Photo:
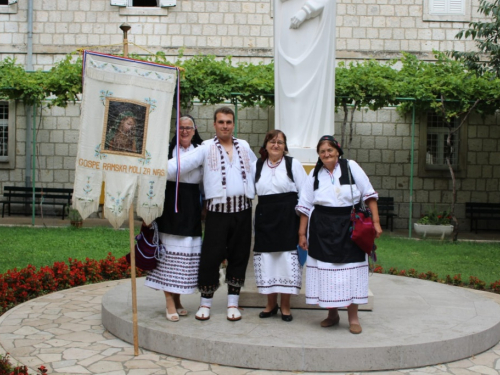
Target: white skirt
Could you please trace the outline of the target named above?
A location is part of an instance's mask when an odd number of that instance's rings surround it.
[[[301,288],[302,280],[302,267],[299,262],[296,249],[291,251],[264,253],[254,253],[254,267],[256,283],[259,293],[264,294],[281,293],[298,295]]]
[[[316,304],[324,308],[330,308],[345,307],[351,304],[368,304],[368,279],[369,269],[367,256],[364,262],[352,263],[327,263],[320,261],[308,256],[307,260],[306,275],[306,304]]]
[[[195,292],[197,288],[198,274],[202,241],[201,237],[187,237],[160,233],[160,240],[165,246],[166,250],[166,254],[162,259],[158,260],[156,268],[148,273],[145,281],[145,285],[152,288],[178,294],[191,294]]]

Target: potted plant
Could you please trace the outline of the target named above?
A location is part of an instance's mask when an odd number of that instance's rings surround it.
[[[434,207],[431,209],[419,219],[417,223],[414,223],[414,229],[416,233],[423,236],[424,238],[428,235],[440,235],[442,240],[446,235],[450,235],[453,231],[453,225],[451,225],[452,216],[451,216],[449,211],[445,210],[439,210]]]
[[[73,209],[75,208],[68,207],[68,218],[69,216],[71,226],[75,227],[76,228],[81,228],[83,224],[83,220],[81,216],[78,211],[79,210]]]

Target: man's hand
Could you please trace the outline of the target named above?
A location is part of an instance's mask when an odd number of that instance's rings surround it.
[[[306,20],[307,14],[303,9],[300,9],[291,19],[290,29],[295,29],[299,28],[302,23]]]

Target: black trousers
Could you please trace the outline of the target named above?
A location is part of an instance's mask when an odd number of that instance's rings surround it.
[[[206,216],[205,233],[202,247],[198,277],[198,286],[201,293],[209,294],[215,292],[219,286],[219,271],[220,265],[224,259],[227,259],[226,282],[229,286],[240,287],[244,285],[246,269],[248,264],[250,254],[252,223],[252,209],[250,208],[241,212],[233,213],[222,213],[209,211]]]

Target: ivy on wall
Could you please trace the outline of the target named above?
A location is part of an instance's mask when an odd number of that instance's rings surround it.
[[[367,107],[373,110],[390,105],[398,105],[400,113],[405,114],[411,110],[413,103],[398,98],[414,98],[419,113],[431,110],[448,119],[467,112],[474,106],[474,110],[484,115],[493,114],[500,106],[500,79],[487,71],[480,75],[475,72],[468,71],[462,62],[450,59],[444,54],[435,52],[435,62],[421,61],[414,55],[403,53],[402,59],[386,62],[371,60],[346,64],[341,62],[336,69],[336,109],[350,107],[352,111]],[[183,108],[190,108],[195,99],[207,104],[214,104],[237,99],[242,106],[274,105],[274,64],[255,64],[247,63],[233,64],[230,57],[218,59],[214,56],[198,55],[184,60],[182,52],[176,61],[168,61],[162,52],[146,57],[131,54],[132,58],[152,61],[182,68],[181,83],[181,99]],[[0,98],[19,100],[29,104],[39,104],[48,97],[53,105],[65,107],[69,102],[76,101],[82,89],[82,60],[79,56],[69,55],[47,72],[26,73],[22,65],[10,58],[0,61]],[[446,112],[442,109],[446,100]]]

